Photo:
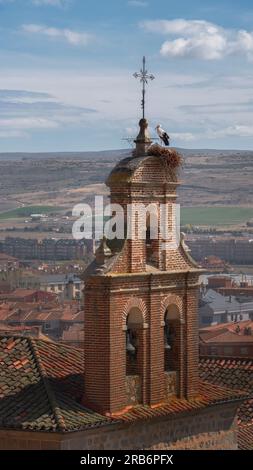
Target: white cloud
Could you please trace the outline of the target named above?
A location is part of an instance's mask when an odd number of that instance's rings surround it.
[[[88,33],[84,32],[77,32],[72,30],[66,29],[62,29],[36,24],[26,24],[22,25],[23,32],[24,31],[31,34],[40,34],[52,38],[65,40],[65,41],[74,46],[87,46],[92,39],[92,35]]]
[[[136,7],[146,7],[148,6],[148,2],[140,0],[129,0],[128,3],[128,5]]]
[[[29,135],[25,132],[16,130],[3,130],[5,131],[0,131],[0,139],[19,138],[29,137],[27,136]],[[1,4],[1,0],[0,2]]]
[[[0,138],[29,136],[32,132],[67,128],[66,126],[81,126],[88,121],[86,116],[96,112],[89,108],[78,106],[73,106],[65,104],[48,93],[29,91],[25,90],[5,89],[0,89]]]
[[[161,55],[165,57],[190,58],[195,58],[205,60],[218,60],[228,56],[237,54],[246,56],[250,62],[253,58],[253,32],[249,32],[244,30],[229,30],[215,24],[202,20],[195,20],[176,19],[172,20],[163,20],[145,21],[141,23],[141,27],[150,32],[162,34],[173,37],[163,43],[160,50]]]
[[[215,34],[223,28],[221,28],[211,23],[204,20],[193,20],[177,19],[172,20],[153,20],[141,22],[141,26],[148,31],[167,35],[171,35],[173,34],[177,35],[181,34],[192,35],[198,35],[202,33]]]
[[[50,129],[57,128],[60,126],[59,125],[56,121],[48,119],[42,118],[37,117],[37,118],[33,117],[29,118],[18,118],[4,119],[0,119],[0,126],[1,128],[20,129]]]
[[[190,142],[196,140],[196,136],[192,133],[188,132],[177,132],[173,132],[171,133],[170,134],[171,138],[175,139],[173,140],[178,140],[186,142]]]
[[[215,138],[234,137],[253,137],[253,126],[249,125],[244,125],[236,124],[223,129],[216,130],[209,133],[209,138]]]

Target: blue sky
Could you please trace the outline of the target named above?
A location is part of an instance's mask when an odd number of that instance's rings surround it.
[[[0,0],[0,151],[79,151],[122,148],[127,145],[121,138],[136,135],[138,120],[140,116],[140,85],[131,75],[140,68],[143,53],[147,58],[148,68],[157,78],[148,86],[147,113],[152,135],[158,122],[171,134],[173,146],[193,148],[228,148],[251,149],[253,144],[253,5],[251,1],[147,0],[104,0],[95,2],[90,0]]]

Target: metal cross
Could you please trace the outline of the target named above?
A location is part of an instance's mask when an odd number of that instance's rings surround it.
[[[143,119],[145,119],[145,101],[146,85],[148,84],[148,80],[152,80],[151,81],[155,79],[154,75],[150,74],[148,74],[148,72],[146,69],[146,59],[144,55],[143,60],[143,67],[140,71],[140,73],[135,72],[133,76],[136,78],[140,78],[140,82],[142,83],[142,98],[141,105],[143,112]]]

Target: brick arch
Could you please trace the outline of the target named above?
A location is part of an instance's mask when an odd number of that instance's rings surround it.
[[[127,326],[126,325],[126,323],[127,317],[131,309],[136,308],[138,308],[142,314],[143,319],[143,323],[147,323],[148,314],[147,313],[147,308],[145,303],[141,298],[135,297],[131,297],[124,306],[122,314],[123,323],[123,327]]]
[[[164,321],[164,315],[166,310],[170,305],[174,305],[178,308],[180,316],[180,320],[182,323],[183,319],[183,299],[179,296],[175,294],[170,294],[162,300],[161,307],[161,325]]]

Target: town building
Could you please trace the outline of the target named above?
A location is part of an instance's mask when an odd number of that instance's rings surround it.
[[[20,260],[49,260],[53,261],[70,260],[76,260],[83,259],[87,252],[86,242],[82,240],[81,241],[72,239],[45,239],[41,240],[16,237],[7,237],[0,242],[0,252],[17,258]],[[89,249],[91,249],[90,244],[89,245]]]
[[[253,264],[253,240],[248,237],[239,237],[235,238],[231,237],[213,236],[206,237],[196,236],[189,236],[187,242],[191,250],[193,257],[198,261],[204,260],[206,257],[214,256],[226,262],[234,264],[243,264],[248,265]]]
[[[253,359],[253,320],[242,321],[217,325],[200,329],[200,354],[204,356],[209,356],[242,357],[249,357]]]
[[[199,322],[200,326],[205,326],[245,320],[253,319],[253,300],[247,301],[247,299],[235,297],[234,295],[225,296],[215,290],[202,288],[200,292],[199,305]]]
[[[0,272],[2,271],[11,270],[9,269],[15,270],[19,268],[19,260],[7,254],[3,253],[0,252]]]
[[[60,274],[41,274],[37,272],[36,275],[28,275],[27,276],[25,272],[19,279],[18,285],[22,288],[27,289],[32,289],[36,288],[47,292],[56,294],[62,300],[69,300],[82,299],[84,284],[80,277],[74,273]]]
[[[35,299],[28,298],[12,300],[5,300],[0,303],[0,325],[3,331],[13,332],[13,328],[17,328],[19,332],[23,329],[27,333],[27,328],[39,328],[40,332],[55,341],[66,341],[65,335],[70,328],[72,332],[75,331],[83,330],[84,314],[78,301],[58,302],[53,294],[42,292],[43,296],[39,298]],[[71,344],[81,346],[82,343],[76,333],[75,337],[71,336],[73,341]]]
[[[51,292],[46,292],[42,290],[35,290],[18,288],[11,292],[5,293],[0,294],[0,301],[19,302],[38,302],[40,301],[46,303],[54,301],[58,300],[57,299],[57,295]]]

